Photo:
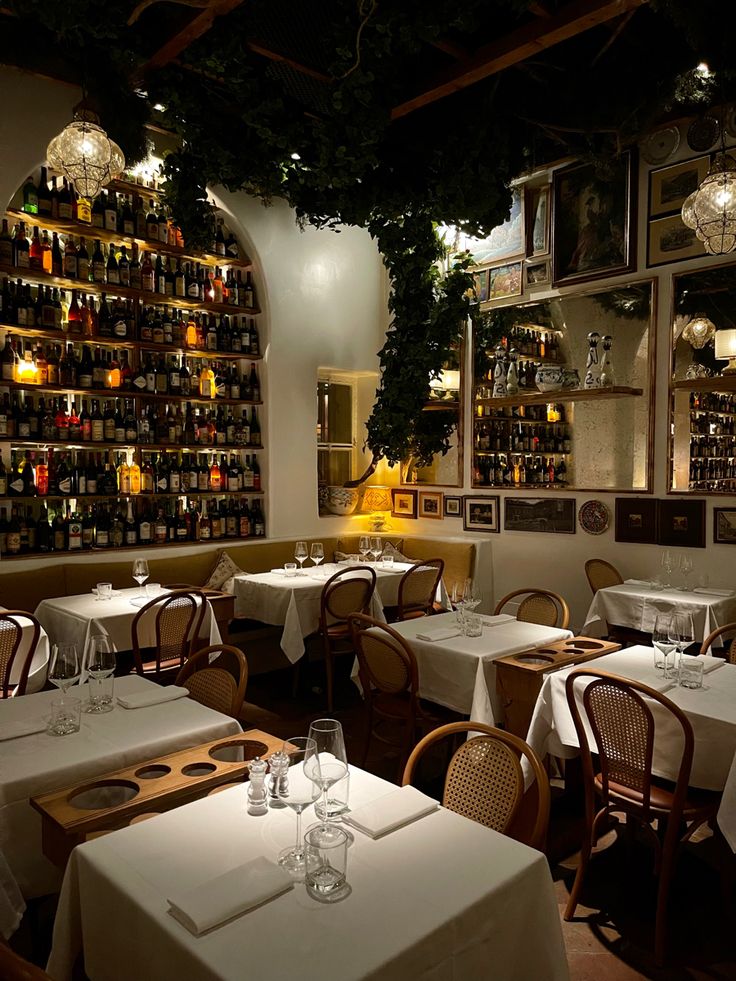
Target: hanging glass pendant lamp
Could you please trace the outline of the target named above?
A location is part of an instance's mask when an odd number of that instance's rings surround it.
[[[120,148],[99,125],[99,117],[82,102],[75,108],[73,121],[48,144],[47,159],[50,166],[64,174],[71,181],[80,197],[91,199],[97,196],[106,184],[125,169],[125,158]]]
[[[693,348],[698,349],[704,348],[716,335],[716,326],[705,314],[699,313],[687,323],[682,332],[683,339],[690,343]]]
[[[729,253],[736,249],[736,159],[725,151],[716,155],[708,174],[697,189],[687,197],[682,208],[682,221],[689,227],[695,230],[696,235],[703,242],[707,253],[716,255]]]

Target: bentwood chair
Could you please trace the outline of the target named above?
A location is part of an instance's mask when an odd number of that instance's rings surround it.
[[[30,613],[18,610],[7,610],[0,612],[0,699],[7,698],[13,695],[24,695],[32,662],[40,636],[40,625],[37,619]],[[23,633],[23,621],[27,621],[31,627],[30,635],[24,642]],[[21,654],[22,645],[25,649]]]
[[[616,585],[621,585],[624,581],[622,577],[615,567],[606,561],[601,559],[596,558],[585,561],[585,572],[591,589],[594,595],[600,589]]]
[[[329,578],[323,588],[320,599],[319,633],[323,642],[327,684],[327,697],[328,711],[333,711],[334,691],[334,657],[340,653],[353,653],[352,637],[349,619],[353,614],[369,614],[376,584],[376,571],[368,566],[357,566],[345,571],[340,571]]]
[[[413,619],[433,614],[435,610],[434,605],[436,593],[441,580],[444,569],[444,561],[438,558],[424,560],[415,563],[405,572],[400,581],[398,590],[397,617],[398,621]]]
[[[202,591],[193,590],[175,591],[155,598],[144,605],[137,613],[132,624],[132,646],[136,670],[139,675],[158,681],[166,680],[182,667],[185,661],[191,654],[202,625],[206,609],[206,600]],[[155,641],[153,648],[146,649],[141,647],[142,620],[154,617]],[[152,654],[150,658],[144,659],[144,652]]]
[[[712,631],[704,640],[699,651],[701,655],[707,654],[711,647],[718,638],[727,635],[733,635],[730,640],[726,640],[723,648],[726,661],[731,664],[736,664],[736,623],[729,623]]]
[[[498,615],[509,601],[519,596],[526,597],[519,602],[516,614],[517,621],[528,622],[553,627],[568,628],[570,617],[569,607],[563,597],[552,591],[539,588],[526,588],[513,591],[505,596],[497,603],[494,614]]]
[[[621,811],[645,829],[655,848],[655,873],[659,876],[655,932],[655,956],[658,963],[664,961],[667,899],[675,863],[681,848],[701,825],[715,817],[721,795],[711,792],[690,790],[689,783],[694,747],[693,728],[683,711],[666,696],[644,684],[582,667],[566,678],[566,694],[581,749],[586,813],[586,825],[577,872],[564,916],[567,921],[574,916],[593,849],[612,812]],[[668,738],[668,745],[682,748],[675,783],[657,778],[652,773],[655,731],[654,702],[657,712],[666,712],[680,737]],[[588,726],[595,742],[592,747],[588,740]],[[658,834],[651,826],[658,823]],[[592,754],[597,751],[597,764]]]
[[[214,710],[237,719],[242,708],[248,677],[248,664],[242,651],[230,645],[219,644],[202,648],[188,658],[176,677],[176,685],[186,688],[194,700]],[[209,658],[218,653],[221,660],[226,658],[229,669],[218,665],[217,661],[211,664]],[[238,676],[231,672],[234,666]]]
[[[399,746],[398,778],[400,778],[411,749],[421,732],[438,723],[437,719],[424,711],[420,703],[418,667],[414,653],[405,638],[387,624],[365,615],[355,614],[350,617],[353,645],[358,661],[360,681],[367,710],[366,731],[361,765],[365,767],[372,738],[390,745]],[[390,728],[398,724],[403,732],[399,743],[382,733],[387,723]]]
[[[478,734],[461,742],[451,759],[446,771],[442,803],[448,809],[542,851],[545,847],[550,811],[550,786],[544,767],[534,751],[520,738],[508,732],[480,723],[470,721],[452,723],[433,730],[416,745],[409,758],[403,774],[402,785],[411,784],[420,759],[429,748],[442,740],[462,734]],[[536,781],[528,792],[528,800],[533,806],[531,812],[521,820],[525,796],[525,784],[521,761],[522,757],[527,759]]]

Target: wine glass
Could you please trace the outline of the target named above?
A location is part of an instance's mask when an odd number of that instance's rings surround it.
[[[654,651],[654,665],[655,669],[664,671],[666,678],[668,675],[668,657],[675,650],[677,645],[670,639],[672,613],[661,613],[656,616],[654,628],[652,635],[652,640]]]
[[[86,670],[91,679],[89,687],[89,701],[84,707],[84,711],[88,713],[100,713],[110,711],[112,707],[112,697],[106,694],[103,682],[114,674],[116,663],[115,655],[109,637],[102,635],[92,635],[88,641],[86,653]]]
[[[323,543],[319,542],[315,542],[311,544],[310,553],[310,557],[317,568],[322,561],[324,558],[324,550]]]
[[[147,559],[135,559],[133,563],[132,577],[139,584],[139,596],[144,597],[143,585],[149,577],[149,569]]]
[[[465,580],[462,597],[463,608],[471,612],[481,603],[481,597],[476,586],[471,578]]]
[[[48,680],[61,690],[62,694],[66,694],[68,688],[79,680],[81,673],[81,668],[76,645],[72,644],[53,644],[48,674]]]
[[[680,573],[683,579],[682,590],[685,591],[689,591],[689,577],[693,571],[693,563],[692,558],[686,555],[682,555],[680,562]]]
[[[365,535],[359,537],[358,551],[361,557],[364,562],[366,558],[370,551],[370,537]]]
[[[667,587],[671,585],[671,577],[673,569],[673,556],[669,549],[666,549],[662,555],[661,560],[661,565],[663,572],[663,586]]]
[[[451,604],[456,613],[456,621],[462,625],[464,613],[464,596],[465,582],[457,580],[453,583],[451,595]]]
[[[339,721],[332,719],[318,719],[310,725],[309,738],[313,739],[317,748],[317,755],[305,763],[305,770],[322,791],[322,800],[315,805],[315,812],[321,820],[320,839],[324,840],[330,836],[331,830],[329,826],[330,818],[345,810],[346,802],[330,799],[328,793],[329,789],[345,777],[348,772],[348,766],[342,726]]]
[[[320,793],[320,787],[314,776],[319,776],[320,766],[315,740],[308,737],[292,737],[284,742],[282,750],[288,757],[288,767],[279,782],[278,793],[280,799],[297,813],[296,839],[295,845],[280,852],[277,863],[291,873],[304,874],[306,867],[306,858],[301,829],[301,814],[309,806],[316,801]]]
[[[695,637],[692,613],[682,611],[671,615],[669,634],[669,641],[675,644],[675,656],[672,674],[666,674],[667,677],[677,677],[679,670],[679,663],[683,653],[693,642]]]
[[[374,561],[378,562],[383,550],[382,538],[375,536],[377,537],[370,537],[370,554],[374,556]]]
[[[303,575],[303,563],[307,558],[309,554],[307,547],[307,543],[304,541],[297,541],[295,547],[294,557],[300,564],[299,575]]]

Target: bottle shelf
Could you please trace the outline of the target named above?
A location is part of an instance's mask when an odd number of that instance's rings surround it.
[[[238,452],[243,451],[248,453],[261,452],[265,448],[261,445],[211,444],[202,444],[192,443],[184,444],[162,443],[78,441],[45,440],[38,438],[0,437],[0,443],[7,442],[14,448],[35,448],[43,451],[48,448],[72,450],[74,451],[114,449],[122,450],[131,449],[139,449],[145,452],[158,452],[162,451],[198,453],[213,452]]]
[[[572,454],[572,451],[545,450],[544,449],[526,450],[501,449],[499,450],[490,450],[486,451],[474,450],[474,456],[481,457],[485,457],[502,455],[514,457],[543,456],[568,456]]]
[[[142,250],[183,260],[213,266],[231,266],[243,269],[252,268],[252,261],[247,257],[234,259],[211,252],[200,252],[161,242],[156,239],[142,238],[88,224],[46,216],[29,214],[21,210],[9,208],[6,212],[7,217],[15,221],[24,220],[27,228],[35,226],[54,232],[84,237],[86,242],[93,242],[97,239],[109,244],[132,246],[134,242]],[[122,193],[137,193],[142,197],[147,193],[153,193],[142,188],[137,191],[122,191]],[[108,184],[108,189],[119,190]]]
[[[160,352],[166,354],[174,354],[190,358],[201,358],[211,360],[233,360],[260,361],[263,357],[259,354],[254,354],[238,352],[200,349],[194,349],[140,340],[132,343],[134,348],[144,351]],[[111,346],[117,346],[108,341]]]
[[[30,394],[36,392],[63,395],[70,395],[107,400],[116,398],[127,399],[142,399],[148,401],[157,401],[191,403],[211,405],[230,405],[263,406],[262,400],[255,401],[250,400],[226,398],[206,399],[196,394],[186,395],[167,393],[161,393],[123,389],[93,389],[34,384],[26,384],[22,382],[12,382],[0,379],[0,388],[7,389],[12,392],[26,392]]]
[[[568,389],[551,392],[522,395],[508,396],[500,398],[476,399],[476,404],[493,406],[498,407],[532,405],[569,402],[606,400],[630,397],[637,397],[643,395],[643,389],[624,386],[614,386],[609,388],[589,389]]]
[[[82,291],[87,295],[103,295],[139,301],[144,305],[163,305],[178,309],[216,313],[256,316],[262,312],[258,307],[250,308],[221,303],[195,300],[111,284],[55,276],[51,274],[33,269],[0,264],[0,275],[15,279],[20,278],[25,282],[54,286],[61,289]]]
[[[554,482],[546,483],[473,483],[473,488],[489,488],[514,491],[517,490],[527,490],[529,489],[539,491],[547,489],[552,490],[566,489],[570,486],[566,483]]]
[[[265,490],[243,490],[236,491],[200,491],[190,490],[174,492],[160,492],[133,494],[126,494],[118,492],[107,494],[84,494],[74,493],[66,495],[57,494],[53,495],[0,495],[0,502],[7,501],[26,504],[35,502],[56,501],[75,501],[80,504],[89,501],[104,501],[119,500],[124,501],[151,500],[161,498],[169,501],[183,498],[196,497],[200,498],[243,497],[264,496]]]
[[[715,415],[726,418],[736,418],[736,412],[726,412],[719,410],[700,408],[690,408],[691,417],[694,415]]]
[[[695,379],[685,379],[677,380],[672,382],[672,388],[676,390],[682,390],[696,392],[701,392],[729,394],[736,392],[736,372],[730,374],[721,376]],[[691,411],[713,411],[715,410],[702,409],[693,407]]]
[[[474,416],[474,421],[476,424],[481,423],[508,423],[516,426],[517,424],[533,426],[541,426],[568,425],[567,421],[561,421],[553,422],[546,419],[529,419],[525,417],[505,416],[492,416]]]
[[[83,554],[105,555],[111,552],[139,552],[148,548],[163,549],[210,545],[214,543],[235,544],[248,541],[267,541],[266,537],[250,535],[243,537],[231,537],[221,536],[217,538],[194,540],[139,543],[134,546],[128,545],[101,547],[95,546],[74,550],[49,550],[45,552],[33,551],[9,554],[2,552],[2,561],[42,559],[47,559],[51,556],[73,556]]]
[[[458,411],[460,407],[460,403],[456,400],[446,400],[437,399],[427,401],[423,407],[423,411]]]

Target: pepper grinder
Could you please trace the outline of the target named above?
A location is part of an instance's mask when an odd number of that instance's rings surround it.
[[[270,756],[269,761],[270,772],[268,786],[268,806],[271,808],[284,808],[287,806],[279,794],[280,789],[285,790],[286,773],[288,769],[288,755],[281,751],[277,751]]]
[[[266,762],[259,757],[255,757],[248,765],[250,779],[247,792],[248,803],[247,812],[252,815],[261,815],[267,813],[267,797],[265,783],[267,768]]]

